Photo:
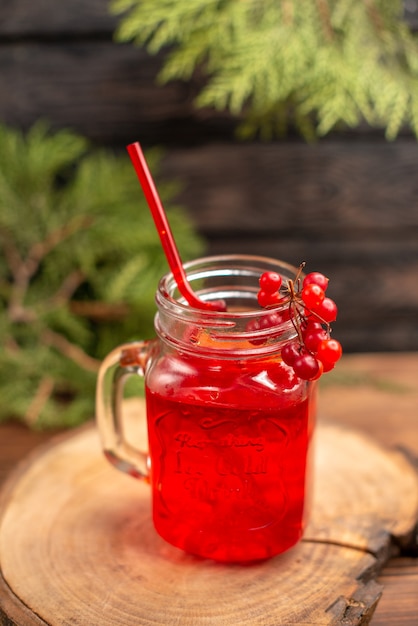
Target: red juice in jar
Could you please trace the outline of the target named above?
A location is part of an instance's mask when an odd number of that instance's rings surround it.
[[[305,514],[306,467],[312,428],[312,413],[307,383],[298,379],[290,368],[276,357],[238,360],[204,358],[172,354],[157,361],[149,375],[146,390],[149,442],[152,451],[151,482],[153,493],[153,517],[156,530],[168,542],[188,552],[222,561],[235,562],[263,559],[284,551],[296,543],[302,536]]]
[[[167,542],[192,554],[225,562],[245,562],[263,559],[279,554],[294,545],[302,537],[310,498],[310,457],[315,408],[315,384],[300,379],[281,357],[282,348],[297,337],[295,321],[289,317],[289,305],[285,303],[266,309],[260,307],[257,299],[260,275],[265,271],[278,272],[284,280],[293,278],[298,270],[280,261],[247,255],[227,255],[194,260],[185,265],[188,281],[199,298],[225,302],[223,310],[200,310],[186,304],[179,293],[174,276],[169,273],[161,279],[156,294],[155,338],[150,341],[140,340],[117,347],[107,356],[100,369],[97,392],[97,415],[105,456],[116,468],[151,485],[153,520],[156,530]],[[144,376],[149,450],[141,450],[125,440],[123,429],[123,385],[128,376]]]

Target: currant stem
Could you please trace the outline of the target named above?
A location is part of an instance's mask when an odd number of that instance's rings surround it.
[[[330,371],[341,356],[342,352],[341,344],[337,341],[330,338],[331,330],[331,322],[335,320],[337,311],[335,303],[331,300],[327,303],[322,304],[329,279],[319,272],[306,275],[301,285],[301,275],[305,265],[304,261],[299,267],[294,279],[288,279],[281,294],[280,287],[276,290],[276,284],[272,284],[272,278],[263,274],[260,280],[259,304],[267,308],[276,304],[287,305],[289,318],[297,337],[285,344],[281,353],[283,362],[292,368],[294,372],[301,380],[312,381],[316,380],[325,372]],[[320,289],[317,293],[305,288],[316,284]],[[321,310],[330,319],[326,319],[314,309]],[[264,298],[271,292],[275,298]],[[311,303],[312,309],[305,302]]]
[[[306,265],[306,262],[302,262],[299,266],[297,273],[295,277],[294,282],[297,283],[298,287],[298,291],[299,291],[300,281],[300,276],[302,272]]]
[[[292,324],[298,336],[299,342],[302,347],[304,344],[300,322],[300,318],[306,320],[305,310],[306,311],[318,319],[320,323],[325,325],[328,337],[330,337],[331,329],[329,322],[328,322],[319,315],[313,311],[302,302],[299,295],[299,284],[297,290],[295,288],[295,282],[297,285],[300,281],[300,275],[306,264],[304,261],[300,265],[294,280],[289,279],[287,282],[287,288],[289,295],[290,302],[289,303],[289,313]]]
[[[303,338],[300,326],[300,324],[296,321],[299,315],[298,307],[298,303],[295,299],[291,299],[289,306],[290,319],[295,330],[298,336],[299,342],[303,346]]]

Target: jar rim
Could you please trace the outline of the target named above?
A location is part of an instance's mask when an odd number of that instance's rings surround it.
[[[298,268],[284,261],[264,256],[245,254],[225,254],[221,255],[206,256],[194,259],[183,264],[189,283],[210,276],[233,276],[235,272],[240,275],[254,275],[258,278],[265,271],[275,271],[281,274],[283,278],[292,278],[297,274]],[[190,306],[182,296],[174,297],[174,293],[178,290],[174,276],[172,272],[168,272],[160,279],[157,292],[158,303],[164,301],[171,306],[178,307],[179,311],[196,312],[200,316],[217,318],[242,316],[251,318],[260,314],[264,309],[237,311],[222,311],[199,309]],[[197,294],[202,300],[219,299],[219,296],[215,298],[213,293],[207,290],[198,290]],[[286,309],[287,303],[269,307],[269,312]],[[237,267],[231,267],[231,263],[235,263]],[[300,274],[302,280],[304,275]],[[219,268],[215,269],[218,264]]]
[[[245,254],[229,254],[201,257],[185,263],[184,268],[190,284],[198,297],[208,301],[222,299],[235,308],[224,311],[203,310],[191,307],[180,294],[172,271],[161,277],[156,294],[157,311],[156,326],[158,333],[170,341],[174,323],[178,326],[192,324],[206,330],[214,340],[212,348],[216,351],[216,340],[220,343],[227,340],[235,342],[238,352],[240,342],[253,342],[254,348],[264,352],[269,348],[277,350],[277,343],[288,342],[297,335],[294,321],[282,314],[289,309],[289,301],[267,308],[261,308],[256,300],[259,289],[259,278],[264,271],[274,271],[281,274],[283,281],[293,279],[298,272],[298,268],[280,260],[262,256]],[[277,325],[268,324],[276,315]],[[238,311],[237,302],[242,307]]]

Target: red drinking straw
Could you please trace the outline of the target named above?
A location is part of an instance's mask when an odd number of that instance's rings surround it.
[[[197,297],[191,288],[186,276],[180,256],[164,209],[139,143],[137,142],[127,145],[127,149],[148,204],[158,232],[165,255],[179,290],[190,306],[199,309],[222,311],[226,309],[225,304],[221,301],[204,301]]]

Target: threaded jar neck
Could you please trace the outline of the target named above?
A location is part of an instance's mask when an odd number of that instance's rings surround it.
[[[263,272],[272,271],[281,274],[284,284],[295,277],[298,269],[281,261],[264,257],[248,255],[223,255],[197,259],[184,265],[188,280],[193,290],[200,299],[207,301],[225,300],[227,310],[222,312],[196,309],[189,306],[179,292],[173,276],[170,272],[160,280],[156,296],[158,310],[155,321],[156,330],[161,339],[175,348],[208,356],[223,358],[253,357],[277,353],[282,345],[293,339],[297,334],[294,325],[288,315],[289,303],[265,309],[261,308],[256,300],[259,289],[259,278]]]

